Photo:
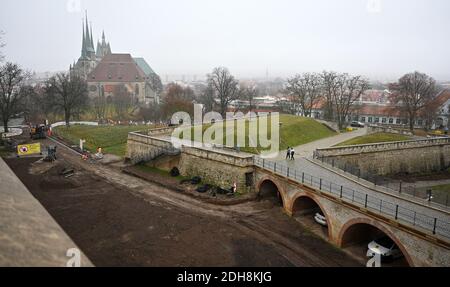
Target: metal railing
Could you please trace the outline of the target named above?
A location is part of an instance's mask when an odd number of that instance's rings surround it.
[[[254,157],[254,165],[273,172],[320,191],[328,193],[341,200],[359,206],[366,208],[366,209],[390,218],[401,223],[420,228],[434,235],[438,235],[450,239],[450,223],[438,218],[432,217],[403,206],[378,198],[367,193],[362,192],[337,184],[325,179],[311,175],[305,172],[295,168],[289,167],[282,163],[278,162],[274,162],[264,159],[258,157]]]
[[[390,193],[394,193],[399,195],[404,194],[423,200],[424,200],[447,207],[450,205],[450,198],[449,193],[443,194],[434,194],[430,199],[427,193],[428,188],[424,187],[417,187],[413,184],[406,183],[400,180],[396,180],[369,172],[361,170],[358,166],[350,164],[346,161],[331,157],[316,156],[315,158],[323,163],[335,168],[339,169],[356,177],[359,179],[363,179],[374,185],[374,187],[383,188]]]

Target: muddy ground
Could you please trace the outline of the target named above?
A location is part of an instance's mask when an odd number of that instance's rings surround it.
[[[217,206],[197,200],[158,185],[152,184],[122,173],[118,168],[82,162],[78,156],[61,147],[58,151],[58,161],[52,164],[44,163],[35,163],[39,158],[10,158],[5,160],[34,195],[96,266],[361,266],[361,263],[310,232],[307,227],[284,214],[279,206],[270,201],[244,203],[232,206]],[[58,173],[65,167],[75,168],[75,175],[67,179]]]

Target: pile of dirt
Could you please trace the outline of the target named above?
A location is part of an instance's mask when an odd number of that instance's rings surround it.
[[[42,158],[40,159],[30,165],[29,173],[34,175],[38,175],[46,173],[51,169],[55,167],[59,162],[55,161],[56,162],[44,162]]]

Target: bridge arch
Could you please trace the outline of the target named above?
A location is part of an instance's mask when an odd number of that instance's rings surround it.
[[[306,193],[301,193],[303,194],[298,194],[292,199],[292,203],[290,208],[292,216],[299,215],[299,214],[304,215],[310,215],[314,216],[316,212],[320,211],[324,216],[326,220],[327,224],[327,230],[326,234],[328,238],[328,240],[332,240],[332,226],[331,217],[328,216],[328,211],[324,207],[322,203],[313,195]]]
[[[257,193],[259,198],[263,198],[276,197],[279,201],[282,207],[286,210],[286,207],[288,203],[288,199],[286,194],[283,188],[282,187],[278,182],[278,181],[269,176],[266,176],[259,180],[259,181],[256,187]]]
[[[364,218],[354,218],[345,223],[340,230],[337,240],[337,243],[340,248],[343,248],[363,242],[368,243],[375,238],[374,237],[383,235],[387,236],[398,246],[404,257],[407,264],[411,267],[415,266],[411,257],[407,251],[404,245],[394,234],[381,224],[373,220],[368,219]]]

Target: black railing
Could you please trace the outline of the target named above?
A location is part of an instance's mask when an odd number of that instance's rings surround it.
[[[339,169],[356,177],[359,179],[363,179],[371,183],[376,187],[383,188],[388,192],[399,194],[406,194],[419,199],[429,201],[433,203],[448,207],[450,204],[450,198],[449,193],[441,194],[434,194],[431,198],[427,192],[428,188],[424,187],[416,187],[415,185],[407,183],[403,181],[382,176],[366,171],[361,170],[358,166],[351,164],[344,160],[340,160],[334,157],[329,157],[317,156],[315,153],[315,158],[323,163],[335,168]]]
[[[254,156],[254,164],[259,167],[273,172],[303,184],[310,187],[330,194],[344,201],[360,206],[377,213],[386,216],[399,222],[418,227],[432,234],[441,236],[446,238],[450,238],[450,224],[444,220],[426,215],[397,204],[378,198],[367,193],[362,192],[343,186],[322,178],[314,176],[295,168],[287,166],[280,162],[275,162]]]

